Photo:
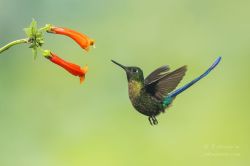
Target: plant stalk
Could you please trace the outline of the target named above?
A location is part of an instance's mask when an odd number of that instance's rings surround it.
[[[0,54],[3,52],[7,50],[11,47],[15,45],[24,43],[28,43],[29,38],[28,40],[28,38],[24,39],[21,39],[13,41],[4,46],[0,48]]]

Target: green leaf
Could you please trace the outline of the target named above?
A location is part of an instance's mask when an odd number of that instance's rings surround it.
[[[36,35],[37,31],[37,22],[33,19],[30,25],[31,31],[33,35]]]
[[[38,38],[40,38],[44,35],[42,33],[38,31],[36,34],[37,39]]]
[[[34,56],[34,60],[35,59],[37,58],[37,47],[36,46],[32,48],[32,52]]]
[[[36,43],[32,43],[29,47],[29,48],[33,48],[36,47]]]
[[[32,37],[32,33],[30,28],[24,28],[24,30],[26,34],[28,37]]]
[[[25,32],[28,37],[32,37],[36,35],[37,35],[38,30],[37,27],[37,22],[33,19],[29,26],[30,27],[25,28],[24,30]],[[38,34],[41,35],[43,34]]]

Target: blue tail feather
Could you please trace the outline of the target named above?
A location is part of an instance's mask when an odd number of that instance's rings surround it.
[[[201,75],[193,80],[182,87],[181,87],[178,89],[168,94],[169,95],[165,98],[167,99],[176,97],[176,96],[184,91],[190,87],[201,79],[207,75],[218,65],[221,60],[221,57],[218,57],[212,65]]]

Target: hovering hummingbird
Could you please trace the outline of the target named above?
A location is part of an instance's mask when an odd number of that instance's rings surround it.
[[[132,66],[130,67],[124,66],[113,60],[111,61],[125,70],[127,76],[128,84],[129,97],[134,108],[139,112],[144,115],[148,116],[148,119],[151,125],[155,125],[158,124],[156,117],[158,115],[165,112],[165,111],[171,104],[176,97],[178,95],[190,87],[208,74],[212,70],[217,66],[221,59],[219,56],[212,65],[201,75],[185,85],[175,90],[175,89],[184,76],[187,70],[187,66],[183,66],[169,73],[170,68],[168,66],[164,66],[160,67],[155,70],[144,79],[143,72],[139,67]]]

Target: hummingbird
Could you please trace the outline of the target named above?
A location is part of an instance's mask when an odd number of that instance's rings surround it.
[[[168,65],[161,66],[148,75],[144,80],[143,72],[141,68],[134,66],[125,66],[111,59],[112,62],[120,67],[125,70],[127,76],[128,86],[128,92],[130,100],[134,108],[140,113],[148,117],[148,119],[151,125],[155,125],[159,123],[156,118],[160,113],[164,113],[166,109],[170,106],[175,98],[184,91],[206,76],[218,65],[221,60],[221,57],[218,57],[210,67],[202,74],[183,86],[177,89],[176,88],[184,76],[187,70],[187,66],[185,65],[175,70],[170,72],[170,69]]]

